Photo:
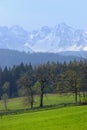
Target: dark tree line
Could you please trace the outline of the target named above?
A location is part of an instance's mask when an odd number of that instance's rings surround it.
[[[36,66],[32,66],[31,64],[25,64],[21,63],[20,65],[15,66],[15,64],[12,68],[8,68],[6,67],[2,70],[0,67],[0,99],[2,99],[4,97],[5,100],[5,95],[6,93],[9,98],[21,96],[26,96],[27,100],[26,99],[27,103],[30,103],[32,109],[33,107],[34,99],[34,95],[37,94],[41,95],[40,96],[40,107],[43,107],[43,97],[45,93],[67,93],[69,92],[74,93],[75,97],[75,103],[79,102],[78,101],[78,97],[79,95],[79,100],[81,103],[81,99],[82,93],[84,97],[86,97],[87,85],[87,61],[82,61],[76,62],[78,61],[72,61],[74,62],[66,63],[67,62],[62,63],[56,62],[58,63],[52,62],[48,62],[48,63]],[[8,87],[7,85],[8,83]],[[3,89],[4,88],[6,89]]]

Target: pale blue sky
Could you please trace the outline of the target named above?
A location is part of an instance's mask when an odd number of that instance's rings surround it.
[[[37,29],[42,27],[40,26],[48,25],[49,27],[53,27],[58,24],[62,22],[64,22],[69,25],[75,28],[78,28],[87,30],[87,0],[0,0],[0,26],[6,26],[19,25],[23,27],[28,30]]]

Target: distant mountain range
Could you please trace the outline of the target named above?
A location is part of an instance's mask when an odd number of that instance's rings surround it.
[[[68,51],[68,54],[71,51],[80,51],[82,52],[87,50],[87,31],[78,29],[75,29],[69,26],[64,23],[62,23],[52,28],[48,27],[49,26],[44,26],[39,30],[27,31],[21,27],[17,25],[15,26],[9,27],[11,28],[5,27],[0,27],[0,48],[7,49],[11,49],[20,51],[31,52],[45,52],[49,53],[51,52],[56,53],[66,51]]]
[[[29,53],[23,52],[12,50],[4,49],[0,49],[0,67],[3,68],[6,66],[8,67],[12,67],[14,65],[18,65],[22,63],[23,62],[24,64],[28,64],[31,63],[32,65],[36,65],[46,63],[49,61],[50,62],[61,62],[61,63],[65,62],[69,62],[75,60],[80,61],[78,60],[82,60],[80,59],[84,60],[84,58],[72,55],[70,55],[70,52],[60,53],[31,53],[27,52]]]
[[[75,59],[78,60],[82,59],[87,58],[87,31],[78,29],[77,30],[69,26],[64,23],[62,23],[52,28],[47,27],[49,26],[44,26],[39,30],[27,31],[21,27],[17,25],[10,27],[11,28],[5,27],[0,27],[0,65],[2,68],[6,66],[11,67],[11,66],[20,64],[22,62],[26,64],[27,62],[27,64],[31,62],[34,65],[45,63],[49,61],[60,62],[65,62],[63,61],[69,62],[71,59],[71,61]]]

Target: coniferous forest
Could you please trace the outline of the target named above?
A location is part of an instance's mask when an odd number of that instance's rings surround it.
[[[29,101],[31,105],[31,109],[33,107],[34,97],[35,93],[36,94],[40,95],[40,107],[43,107],[43,95],[46,93],[71,93],[75,95],[75,103],[77,103],[78,102],[77,98],[79,95],[79,102],[82,102],[81,101],[81,96],[86,97],[87,85],[87,61],[80,61],[78,62],[74,60],[73,62],[65,63],[67,62],[62,63],[56,62],[58,63],[53,62],[49,62],[45,64],[42,64],[37,66],[33,66],[30,64],[25,64],[21,63],[20,65],[15,66],[15,64],[12,68],[8,68],[6,67],[3,69],[0,68],[0,99],[12,98],[15,97],[24,96],[29,97]]]

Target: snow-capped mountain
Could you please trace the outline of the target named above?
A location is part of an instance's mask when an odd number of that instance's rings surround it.
[[[10,28],[6,27],[0,27],[0,48],[9,49],[13,49],[21,51],[32,52],[53,52],[70,51],[86,51],[87,49],[87,31],[78,29],[78,30],[75,29],[69,26],[64,23],[62,23],[52,28],[47,27],[49,26],[44,26],[39,30],[27,31],[25,30],[21,27],[17,25]]]

